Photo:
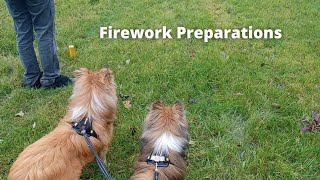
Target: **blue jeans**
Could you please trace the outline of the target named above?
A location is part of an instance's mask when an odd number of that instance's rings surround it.
[[[57,47],[55,39],[55,30],[54,19],[55,13],[54,0],[5,0],[11,15],[13,17],[16,34],[18,51],[22,63],[24,67],[24,83],[32,87],[40,77],[41,73],[35,52],[33,43],[34,39],[34,30],[38,41],[38,47],[40,59],[43,71],[43,74],[40,80],[42,85],[51,85],[60,74],[59,63],[57,53]]]

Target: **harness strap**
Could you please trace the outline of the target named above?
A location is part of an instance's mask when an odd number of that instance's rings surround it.
[[[168,166],[173,163],[171,163],[169,158],[164,156],[150,155],[149,157],[148,155],[146,162],[149,164],[157,165],[157,167],[168,167]]]
[[[79,135],[83,135],[82,132],[83,131],[90,136],[92,136],[96,138],[98,137],[96,133],[92,128],[92,121],[88,122],[90,121],[86,118],[83,118],[81,121],[73,123],[72,126],[72,127]]]

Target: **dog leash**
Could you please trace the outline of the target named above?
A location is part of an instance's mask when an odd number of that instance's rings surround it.
[[[112,180],[112,179],[106,168],[104,163],[100,157],[98,155],[90,139],[89,138],[88,134],[84,133],[83,136],[84,136],[89,147],[94,154],[95,156],[95,158],[100,170],[104,176],[105,176],[107,180]]]
[[[154,176],[154,180],[158,180],[159,176],[158,165],[157,161],[155,164]]]
[[[96,151],[89,137],[92,136],[97,137],[96,133],[92,130],[92,124],[88,123],[88,119],[87,118],[83,118],[79,123],[74,123],[72,126],[73,129],[80,135],[84,136],[87,144],[91,151],[94,153],[95,159],[98,165],[100,170],[106,179],[107,180],[112,180],[112,179],[106,168],[104,163]]]

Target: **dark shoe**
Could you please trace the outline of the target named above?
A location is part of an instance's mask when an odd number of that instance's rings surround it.
[[[22,86],[24,87],[28,87],[38,89],[42,86],[41,85],[40,80],[43,74],[43,72],[40,72],[40,74],[38,78],[34,84],[33,85],[25,84],[24,82]]]
[[[56,78],[54,83],[50,85],[42,85],[43,88],[49,89],[53,89],[61,87],[66,86],[73,83],[73,82],[69,77],[62,75],[60,75],[60,76]]]

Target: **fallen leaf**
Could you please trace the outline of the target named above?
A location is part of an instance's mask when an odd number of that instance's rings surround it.
[[[133,136],[136,134],[137,130],[137,128],[135,127],[130,127],[129,129],[131,133],[132,137]]]
[[[18,112],[20,113],[15,114],[16,117],[23,117],[24,115],[23,111]]]
[[[11,158],[7,161],[7,165],[13,165],[11,164],[15,161],[13,160],[15,159]]]
[[[251,146],[254,148],[256,148],[258,144],[258,139],[255,138],[251,140]]]
[[[221,52],[220,54],[220,58],[223,60],[228,60],[229,56],[228,53],[224,52]]]
[[[313,115],[314,121],[318,122],[316,123],[319,124],[320,124],[320,113],[318,112],[314,112]]]
[[[131,101],[127,100],[123,102],[125,108],[127,109],[131,109],[132,106]]]
[[[277,103],[272,103],[272,105],[271,106],[276,109],[280,109],[281,105]]]
[[[311,132],[320,131],[320,114],[319,112],[315,112],[314,114],[313,112],[313,121],[311,122],[306,121],[308,120],[303,120],[302,123],[303,127],[301,129],[301,133],[303,134],[307,132]]]
[[[243,160],[245,155],[245,151],[242,151],[240,154],[240,159]]]
[[[196,55],[196,51],[193,49],[189,49],[189,53],[188,51],[189,55],[189,57],[193,59],[193,57],[194,59]]]
[[[189,97],[188,103],[191,104],[192,104],[196,103],[196,99],[193,97]]]
[[[32,126],[33,130],[36,126],[36,122],[34,122]]]
[[[204,150],[200,150],[196,152],[195,151],[194,156],[199,157],[201,158],[206,157],[207,153],[208,155],[207,151]]]
[[[128,59],[127,61],[126,59],[126,64],[130,64],[130,59]]]
[[[189,141],[189,145],[195,145],[196,142],[191,140]]]

